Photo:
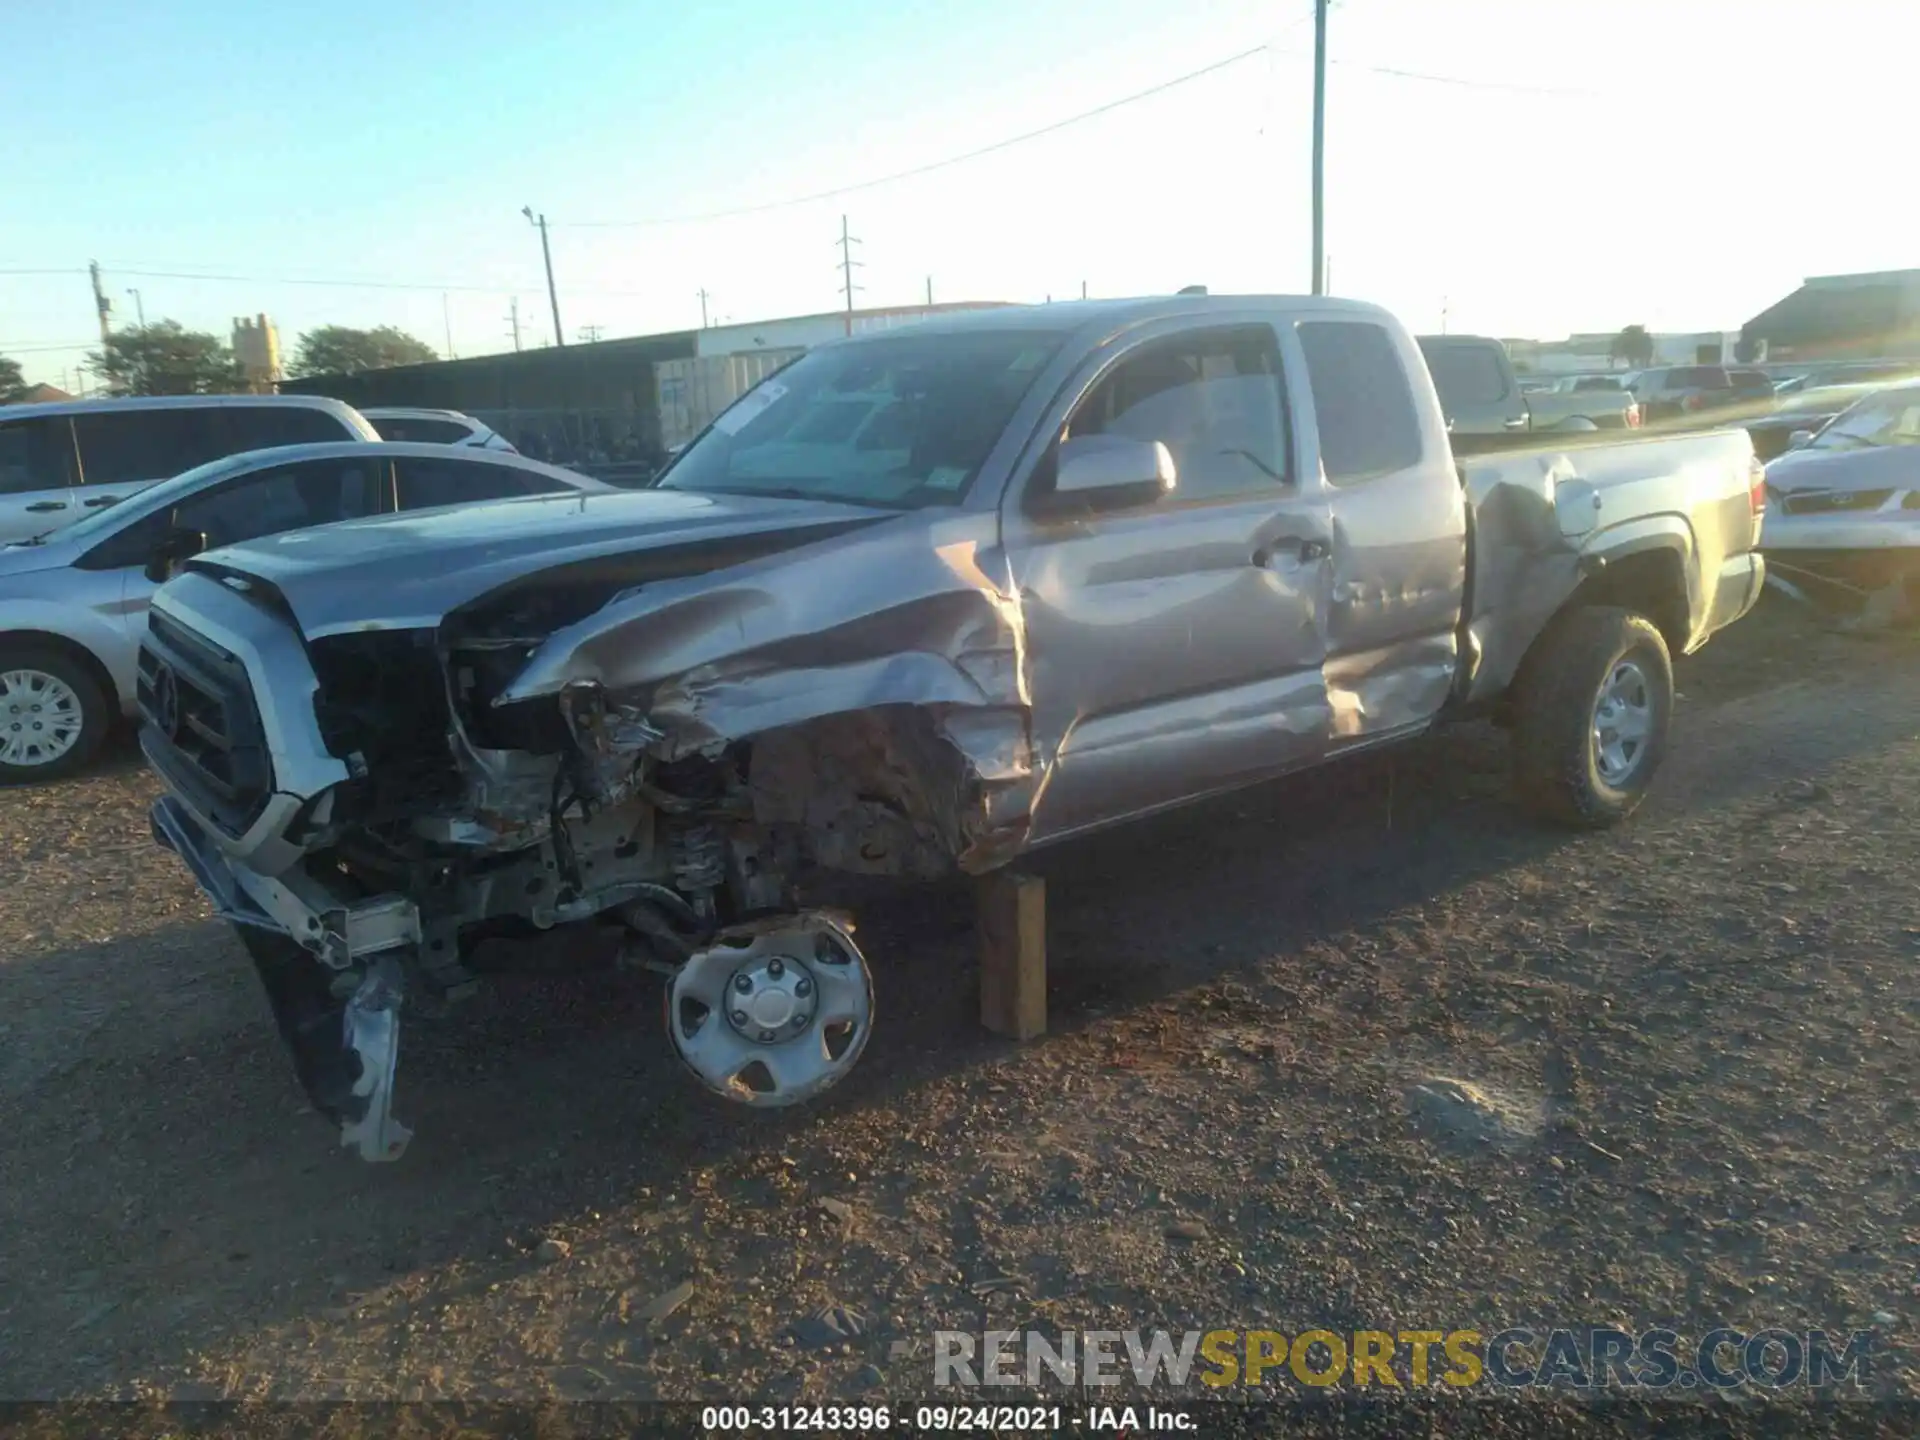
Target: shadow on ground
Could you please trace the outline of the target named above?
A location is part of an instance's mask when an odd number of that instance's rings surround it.
[[[135,1372],[176,1372],[237,1334],[324,1314],[341,1299],[426,1268],[496,1261],[555,1226],[677,1188],[685,1175],[743,1150],[831,1155],[834,1126],[849,1117],[912,1108],[915,1089],[1006,1053],[976,1028],[970,892],[957,885],[866,904],[859,936],[878,966],[881,1023],[862,1066],[822,1108],[751,1115],[698,1092],[681,1076],[661,1034],[659,982],[585,966],[564,951],[548,972],[511,974],[447,1021],[406,1026],[397,1110],[419,1137],[401,1165],[367,1168],[335,1149],[327,1128],[305,1113],[241,951],[213,922],[168,927],[138,939],[17,958],[0,967],[0,1013],[8,1030],[0,1096],[14,1116],[0,1201],[0,1268],[12,1293],[0,1315],[0,1396],[93,1392]],[[1330,942],[1570,843],[1525,821],[1504,799],[1505,739],[1476,728],[1362,758],[1033,857],[1050,886],[1051,1022],[1057,1032],[1292,954],[1326,965]],[[1859,644],[1801,637],[1787,624],[1685,666],[1674,777],[1636,825],[1736,803],[1913,733],[1905,693],[1862,698],[1860,722],[1844,730],[1785,718],[1791,688],[1831,683],[1790,663],[1794,646],[1846,646],[1830,664],[1836,676],[1872,658]],[[1594,842],[1633,851],[1635,827]]]

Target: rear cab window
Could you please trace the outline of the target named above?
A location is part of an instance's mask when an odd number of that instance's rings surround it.
[[[1712,366],[1678,367],[1668,372],[1664,384],[1665,389],[1721,389],[1732,388],[1728,373],[1724,368]]]
[[[1423,449],[1412,388],[1391,334],[1384,327],[1367,321],[1306,321],[1296,327],[1306,358],[1323,468],[1330,483],[1356,484],[1418,465]]]
[[[1442,341],[1421,347],[1444,408],[1451,412],[1456,406],[1491,404],[1508,399],[1509,387],[1498,356],[1488,346],[1448,343]]]

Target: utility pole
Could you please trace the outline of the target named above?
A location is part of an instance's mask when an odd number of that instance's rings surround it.
[[[103,346],[107,344],[110,336],[110,319],[112,307],[104,291],[100,267],[96,261],[91,261],[89,268],[98,319],[100,334]]]
[[[852,269],[863,263],[852,259],[851,246],[862,242],[849,234],[847,216],[842,216],[842,231],[839,243],[842,252],[843,292],[846,297],[845,333],[850,336],[853,332],[854,297],[857,290],[863,288],[855,285],[852,274]]]
[[[934,303],[933,280],[930,274],[926,279],[926,285],[925,289],[926,299],[925,303],[930,308]]]
[[[140,290],[136,288],[129,288],[127,293],[135,299],[138,324],[144,330],[146,324],[144,316],[144,308],[142,295]]]
[[[515,353],[520,353],[522,349],[520,324],[518,314],[518,300],[517,295],[510,297],[510,310],[509,319],[513,344]]]
[[[1326,263],[1324,251],[1324,183],[1325,111],[1327,24],[1329,0],[1315,0],[1314,97],[1313,102],[1312,151],[1312,234],[1313,295],[1326,294]]]
[[[564,334],[562,328],[549,241],[547,219],[543,213],[536,217],[530,206],[523,206],[523,213],[531,224],[538,229],[540,233],[553,320],[554,344],[564,347]]]
[[[454,348],[451,331],[449,299],[447,292],[443,292],[443,323],[445,335],[447,357],[449,360],[457,358]]]
[[[1080,297],[1083,301],[1088,298],[1088,288],[1087,281],[1082,280]]]
[[[709,328],[709,316],[708,307],[709,293],[703,287],[697,292],[701,307],[701,329]]]
[[[1443,297],[1440,322],[1440,332],[1443,336],[1448,333],[1449,311],[1448,297]]]

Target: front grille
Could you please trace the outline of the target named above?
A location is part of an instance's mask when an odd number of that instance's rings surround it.
[[[1888,501],[1893,493],[1890,489],[1855,491],[1814,491],[1788,495],[1784,503],[1785,512],[1792,514],[1819,514],[1877,510]]]
[[[142,718],[142,746],[160,773],[227,832],[238,836],[258,817],[273,791],[274,777],[261,721],[245,666],[239,659],[155,609],[138,660],[137,700]]]

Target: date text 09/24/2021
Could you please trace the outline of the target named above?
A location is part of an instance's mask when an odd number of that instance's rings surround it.
[[[718,1406],[704,1408],[700,1423],[708,1432],[851,1432],[872,1434],[891,1430],[945,1433],[986,1433],[1029,1432],[1055,1435],[1071,1429],[1094,1433],[1189,1433],[1197,1430],[1197,1422],[1183,1410],[1153,1406],[1098,1406],[1075,1410],[1057,1406],[955,1405],[917,1406],[910,1412],[883,1405],[839,1406]]]

